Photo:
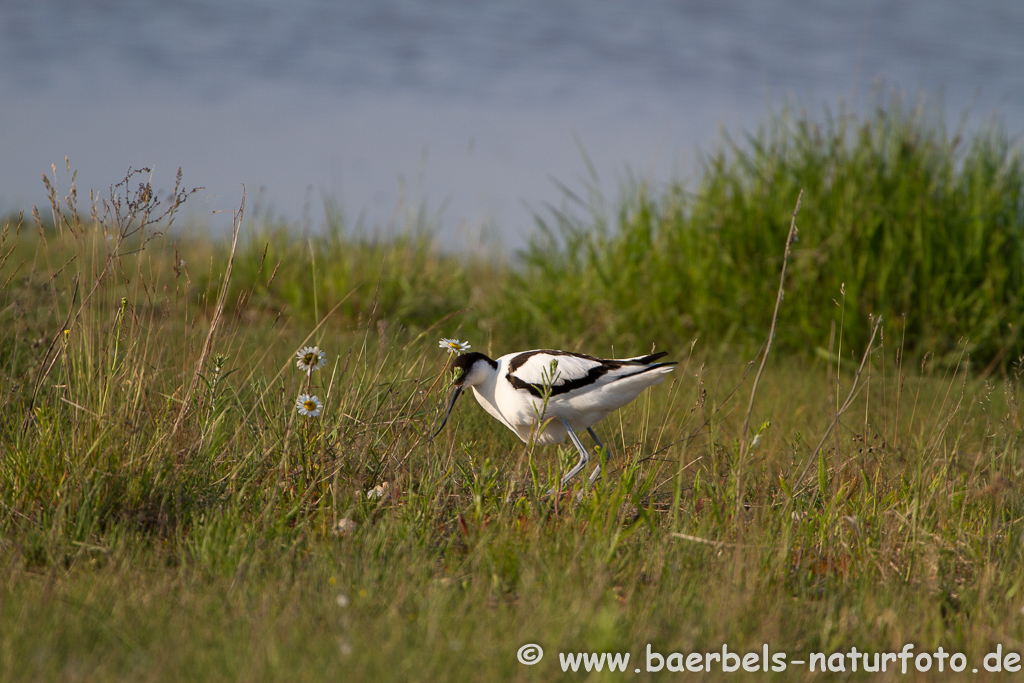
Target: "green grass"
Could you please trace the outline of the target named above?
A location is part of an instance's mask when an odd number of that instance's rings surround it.
[[[827,135],[782,127],[709,160],[694,198],[673,187],[658,195],[641,187],[623,199],[617,221],[557,215],[559,226],[514,262],[442,251],[421,213],[390,237],[348,230],[336,219],[325,234],[299,239],[270,224],[245,225],[228,272],[230,246],[168,227],[164,207],[130,175],[105,207],[80,212],[74,194],[54,198],[47,219],[8,222],[0,249],[0,660],[1,680],[547,680],[560,675],[558,652],[630,652],[629,672],[604,677],[646,679],[644,651],[770,651],[790,654],[901,650],[963,652],[973,668],[993,649],[1024,651],[1024,516],[1021,385],[1015,333],[989,329],[958,343],[956,333],[1016,305],[1008,296],[978,314],[931,317],[957,299],[934,279],[914,284],[905,319],[886,310],[882,335],[868,348],[873,307],[885,297],[873,267],[859,281],[841,270],[862,258],[921,276],[948,268],[944,247],[914,253],[904,231],[885,221],[875,234],[899,244],[891,254],[870,245],[863,220],[840,221],[843,210],[895,212],[894,197],[937,207],[929,217],[958,211],[963,176],[980,170],[968,154],[915,190],[902,165],[878,171],[899,193],[869,196],[852,163],[857,154],[892,151],[881,130],[917,132],[925,158],[945,149],[899,107]],[[613,453],[607,474],[578,501],[541,495],[575,459],[570,449],[527,447],[467,399],[435,441],[429,438],[446,386],[441,336],[460,337],[492,355],[530,346],[562,346],[601,355],[644,353],[653,342],[681,363],[672,378],[596,427]],[[778,339],[754,398],[750,433],[741,445],[757,350],[769,327],[786,229],[798,187],[805,191]],[[984,243],[1019,226],[1019,185],[1009,184],[956,219],[984,206],[1006,209],[977,219]],[[1015,262],[980,256],[958,276],[1007,288],[1021,272]],[[295,368],[294,352],[305,343],[325,349],[329,363],[308,378]],[[294,400],[306,390],[324,400],[320,418],[300,418]],[[806,159],[803,174],[754,172],[755,164]],[[540,643],[547,654],[536,667],[519,665],[515,652],[526,643]],[[993,176],[1011,178],[1016,157],[1005,149]],[[962,221],[942,227],[944,239],[965,240]],[[779,678],[808,677],[806,667],[793,666]],[[896,268],[907,255],[924,268]],[[961,144],[984,148],[985,136]]]
[[[777,341],[792,352],[826,348],[842,287],[851,306],[842,341],[845,348],[864,348],[870,335],[872,315],[885,317],[889,334],[903,340],[908,351],[954,359],[964,338],[973,357],[991,370],[1024,354],[1022,287],[1024,275],[1024,155],[1019,144],[995,123],[971,135],[950,132],[927,106],[910,107],[894,95],[863,116],[843,110],[820,121],[805,112],[789,109],[771,115],[765,125],[739,142],[728,137],[704,159],[693,180],[656,191],[640,180],[626,186],[612,208],[595,186],[583,198],[571,194],[564,209],[545,220],[517,278],[516,296],[524,301],[517,325],[605,339],[644,343],[645,330],[661,330],[685,338],[700,334],[716,345],[724,342],[756,348],[762,343],[771,318],[783,245],[798,192],[805,192],[787,291],[787,317]]]

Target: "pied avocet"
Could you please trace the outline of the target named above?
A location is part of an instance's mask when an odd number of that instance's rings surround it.
[[[589,457],[576,432],[585,429],[601,449],[608,451],[591,427],[613,411],[630,403],[646,388],[663,381],[665,375],[673,370],[674,362],[656,363],[666,352],[624,359],[601,359],[586,355],[554,350],[532,350],[508,354],[494,360],[479,352],[461,354],[453,362],[455,377],[443,420],[435,435],[443,429],[460,394],[469,386],[482,407],[526,442],[540,425],[544,425],[543,432],[532,435],[538,444],[562,443],[567,435],[580,454],[579,462],[561,479],[562,486],[588,464]],[[601,472],[600,463],[589,478],[592,483]]]

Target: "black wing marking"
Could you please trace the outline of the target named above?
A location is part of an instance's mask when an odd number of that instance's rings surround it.
[[[664,352],[628,359],[599,359],[590,355],[553,350],[536,350],[519,354],[510,360],[506,378],[513,387],[527,391],[534,396],[540,398],[544,397],[546,373],[552,360],[559,361],[554,382],[550,382],[550,396],[565,394],[597,382],[608,373],[626,367],[636,367],[638,371],[621,375],[627,377],[645,372],[651,369],[675,363],[651,364],[656,360],[668,354]]]

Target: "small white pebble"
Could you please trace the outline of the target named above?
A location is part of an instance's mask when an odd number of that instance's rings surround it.
[[[384,483],[375,487],[366,493],[366,497],[369,499],[377,499],[382,501],[387,500],[390,496],[390,486],[389,482],[384,482]]]
[[[335,527],[334,533],[337,535],[346,535],[355,531],[357,526],[356,522],[348,518],[342,518]]]

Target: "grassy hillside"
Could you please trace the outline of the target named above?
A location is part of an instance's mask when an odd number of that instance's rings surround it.
[[[830,322],[838,317],[836,302],[844,291],[849,314],[842,334],[845,348],[864,348],[871,330],[871,316],[882,316],[908,349],[956,358],[962,338],[977,362],[1002,366],[1024,353],[1021,331],[1024,279],[1024,157],[1019,143],[996,124],[970,136],[948,131],[932,110],[908,107],[896,97],[863,116],[842,110],[820,122],[797,110],[773,114],[762,128],[741,140],[727,139],[704,160],[692,182],[655,190],[640,181],[622,190],[620,199],[611,206],[595,188],[587,197],[576,197],[545,223],[516,278],[517,296],[523,300],[522,324],[563,331],[608,332],[611,339],[636,338],[635,330],[653,330],[759,346],[768,327],[790,214],[801,189],[804,196],[787,293],[787,325],[778,333],[781,346],[803,352],[827,347]]]
[[[823,125],[781,114],[761,133],[710,156],[692,191],[632,187],[612,210],[597,195],[552,217],[531,248],[512,261],[440,250],[421,215],[388,238],[356,233],[335,222],[324,235],[300,236],[243,219],[235,248],[168,225],[187,190],[161,202],[135,174],[113,188],[107,204],[80,208],[75,193],[55,189],[45,215],[5,223],[0,256],[0,680],[548,680],[562,672],[560,653],[631,653],[624,678],[654,678],[647,654],[708,652],[785,653],[783,677],[807,677],[814,651],[853,677],[900,678],[898,659],[882,674],[852,673],[849,651],[957,653],[986,680],[985,654],[1024,652],[1024,515],[1019,305],[1021,202],[1020,155],[996,132],[956,141],[924,114],[891,103],[863,120],[844,114]],[[655,344],[681,363],[671,378],[595,428],[612,450],[607,475],[581,497],[542,495],[576,457],[568,448],[526,446],[466,398],[442,434],[429,439],[448,381],[441,337],[469,338],[475,350],[498,354],[541,345],[603,354],[642,354]],[[799,189],[804,192],[774,347],[757,385],[758,352],[771,324],[786,236]],[[296,368],[296,351],[307,344],[323,349],[327,364],[308,374]],[[295,409],[299,394],[317,395],[323,410],[311,418]],[[546,652],[535,666],[520,664],[516,651],[533,642]]]

